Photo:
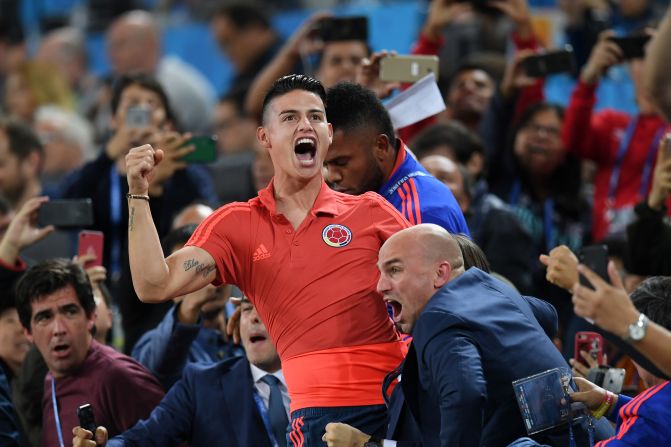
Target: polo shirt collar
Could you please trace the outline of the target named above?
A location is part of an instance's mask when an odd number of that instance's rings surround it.
[[[328,186],[324,181],[322,181],[320,190],[310,213],[314,215],[325,214],[335,216],[339,214],[340,212],[337,193],[330,188]],[[259,192],[259,198],[263,206],[269,211],[271,215],[278,214],[276,208],[276,203],[274,195],[274,179],[272,179],[268,186],[260,191]]]

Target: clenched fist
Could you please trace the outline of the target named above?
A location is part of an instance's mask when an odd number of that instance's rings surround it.
[[[132,148],[126,156],[126,161],[127,179],[130,193],[135,194],[144,195],[148,194],[149,184],[155,175],[157,167],[164,157],[164,152],[160,149],[155,150],[151,145],[146,144],[141,146]]]

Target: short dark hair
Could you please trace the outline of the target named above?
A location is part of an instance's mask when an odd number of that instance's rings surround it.
[[[162,242],[164,253],[172,253],[174,246],[178,244],[183,245],[188,241],[195,231],[198,225],[196,224],[187,224],[172,230],[163,238]]]
[[[487,273],[491,273],[491,268],[486,256],[480,247],[466,235],[462,234],[451,234],[451,235],[457,243],[461,251],[464,263],[464,269],[467,270],[472,267],[475,267]]]
[[[81,266],[71,260],[62,258],[54,258],[37,264],[28,269],[18,281],[15,289],[16,305],[22,325],[29,331],[31,330],[32,304],[46,295],[53,293],[68,286],[72,286],[87,317],[92,315],[96,307],[91,285],[85,272]]]
[[[396,148],[394,130],[391,120],[387,111],[373,92],[357,84],[346,82],[340,82],[327,91],[327,106],[326,111],[328,119],[335,130],[342,130],[346,132],[367,127],[375,128],[376,133],[386,135],[392,145]]]
[[[160,98],[166,113],[166,119],[171,122],[177,128],[178,123],[171,107],[169,99],[161,83],[154,77],[148,74],[142,73],[135,73],[120,76],[114,80],[112,88],[111,109],[112,115],[115,115],[121,101],[121,97],[126,88],[132,85],[137,85],[144,89],[149,90],[157,94]]]
[[[495,85],[496,83],[495,79],[490,70],[483,65],[475,62],[469,61],[465,61],[458,66],[452,75],[449,79],[448,84],[448,90],[452,88],[453,84],[457,77],[463,73],[471,71],[481,71],[485,73],[488,77],[491,82]]]
[[[38,152],[42,157],[44,154],[44,148],[37,135],[31,127],[13,118],[0,119],[0,127],[6,134],[9,141],[9,148],[11,153],[17,156],[21,160],[25,160],[32,152]]]
[[[322,84],[317,80],[309,76],[300,74],[291,74],[282,77],[274,81],[271,87],[264,98],[262,109],[263,119],[265,123],[265,117],[268,106],[273,99],[295,90],[302,90],[313,93],[320,97],[326,107],[326,93]]]
[[[422,158],[427,155],[433,149],[440,146],[447,146],[451,148],[457,162],[464,165],[468,163],[474,153],[484,153],[484,148],[482,143],[478,136],[473,133],[460,123],[455,121],[435,124],[427,128],[418,134],[411,144],[411,148],[418,158]]]
[[[647,279],[640,284],[630,295],[633,303],[639,312],[643,313],[652,321],[668,330],[671,330],[671,277],[665,276],[656,276]]]
[[[266,10],[253,2],[237,2],[220,7],[215,13],[215,16],[225,16],[239,29],[248,29],[257,26],[267,29],[271,28],[271,24],[269,16],[266,12]]]

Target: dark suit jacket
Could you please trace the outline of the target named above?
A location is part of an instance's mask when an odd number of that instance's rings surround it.
[[[389,423],[386,438],[396,440],[398,447],[411,447],[420,445],[421,433],[413,416],[407,406],[403,392],[402,386],[397,386],[394,390],[390,398],[388,413],[389,413]],[[555,308],[550,304],[542,300],[533,297],[523,296],[522,298],[529,304],[534,316],[549,339],[551,339],[557,334],[558,328],[558,317]]]
[[[526,434],[512,387],[514,380],[553,368],[569,367],[538,322],[543,320],[545,328],[556,319],[552,307],[536,300],[525,299],[508,286],[476,268],[472,268],[446,285],[433,296],[416,322],[413,332],[413,341],[403,367],[401,384],[410,412],[420,428],[423,447],[442,446],[504,446]]]
[[[249,364],[246,357],[236,357],[214,364],[207,365],[191,364],[185,368],[183,378],[175,384],[147,420],[141,421],[121,435],[114,438],[107,443],[108,447],[131,446],[151,446],[162,447],[178,445],[185,439],[189,445],[197,446],[272,447],[253,397],[254,387]]]

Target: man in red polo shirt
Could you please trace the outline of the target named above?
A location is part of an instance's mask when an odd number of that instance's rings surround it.
[[[185,247],[161,262],[163,255],[150,212],[148,186],[164,154],[148,145],[132,149],[127,157],[129,192],[129,253],[134,285],[139,297],[146,302],[161,302],[198,289],[208,284],[232,283],[238,285],[255,305],[279,351],[291,399],[292,420],[288,440],[295,446],[320,445],[326,423],[335,420],[349,423],[368,433],[383,434],[386,420],[381,389],[383,377],[402,361],[403,346],[376,288],[378,273],[376,267],[378,250],[387,238],[409,224],[389,203],[375,193],[351,196],[330,190],[324,182],[321,169],[333,132],[324,114],[325,92],[320,83],[306,76],[292,75],[277,79],[264,101],[263,124],[257,131],[258,141],[268,150],[275,169],[275,177],[268,187],[248,203],[235,203],[223,206],[201,224]]]

